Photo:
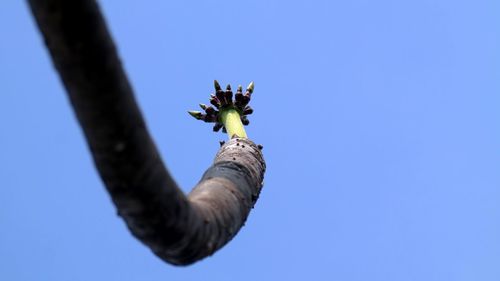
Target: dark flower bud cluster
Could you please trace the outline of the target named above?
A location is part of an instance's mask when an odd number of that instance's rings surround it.
[[[217,80],[214,80],[215,93],[210,95],[210,105],[200,104],[201,109],[205,112],[195,111],[187,111],[190,115],[199,120],[209,123],[215,123],[212,131],[217,132],[222,129],[222,132],[226,132],[224,125],[221,121],[220,115],[221,111],[229,109],[234,109],[240,114],[240,118],[243,125],[247,125],[250,123],[247,116],[253,113],[253,109],[249,105],[254,88],[254,83],[252,82],[249,84],[244,95],[242,89],[242,85],[238,86],[236,93],[233,101],[233,93],[230,85],[227,85],[226,90],[223,90]]]

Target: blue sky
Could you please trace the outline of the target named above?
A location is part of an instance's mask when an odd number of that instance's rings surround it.
[[[499,148],[500,58],[499,3],[495,1],[360,1],[147,1],[105,1],[100,2],[150,129],[171,173],[187,193],[211,162],[224,135],[211,133],[211,127],[191,119],[185,111],[207,100],[214,79],[234,85],[255,81],[254,112],[247,132],[254,141],[263,145],[268,167],[263,192],[245,227],[234,240],[213,256],[183,269],[165,264],[131,236],[117,214],[96,173],[81,132],[24,1],[1,1],[0,6],[0,150],[0,280],[229,280],[500,280],[500,169]]]

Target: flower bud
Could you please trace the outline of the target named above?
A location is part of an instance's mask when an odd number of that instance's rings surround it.
[[[246,106],[243,111],[244,116],[245,115],[249,115],[253,113],[253,109],[249,106]]]
[[[217,80],[214,80],[214,87],[216,91],[216,92],[222,90],[220,85]]]
[[[196,119],[198,119],[198,120],[202,119],[204,115],[199,111],[188,111],[189,114]]]

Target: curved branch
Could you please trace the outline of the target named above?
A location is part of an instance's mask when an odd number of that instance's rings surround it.
[[[248,139],[232,139],[220,149],[212,166],[206,171],[201,180],[186,198],[167,171],[147,130],[146,125],[134,98],[132,90],[119,60],[116,49],[97,5],[94,0],[28,0],[30,7],[42,34],[56,68],[59,73],[86,138],[97,169],[118,211],[132,233],[162,259],[175,265],[186,265],[210,255],[227,243],[243,225],[261,190],[265,164],[260,149]]]

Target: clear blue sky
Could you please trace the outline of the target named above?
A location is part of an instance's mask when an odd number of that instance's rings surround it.
[[[100,1],[151,132],[169,169],[186,192],[194,186],[212,160],[224,135],[211,133],[211,128],[190,118],[186,112],[207,99],[214,79],[235,85],[256,82],[253,104],[255,111],[247,132],[255,142],[263,144],[268,167],[263,192],[245,227],[233,241],[213,256],[187,268],[179,268],[164,264],[130,234],[117,214],[95,171],[80,129],[24,1],[9,0],[0,2],[0,280],[330,280],[349,281],[463,280],[500,281],[500,81],[500,6],[498,1],[389,1],[265,1]]]

